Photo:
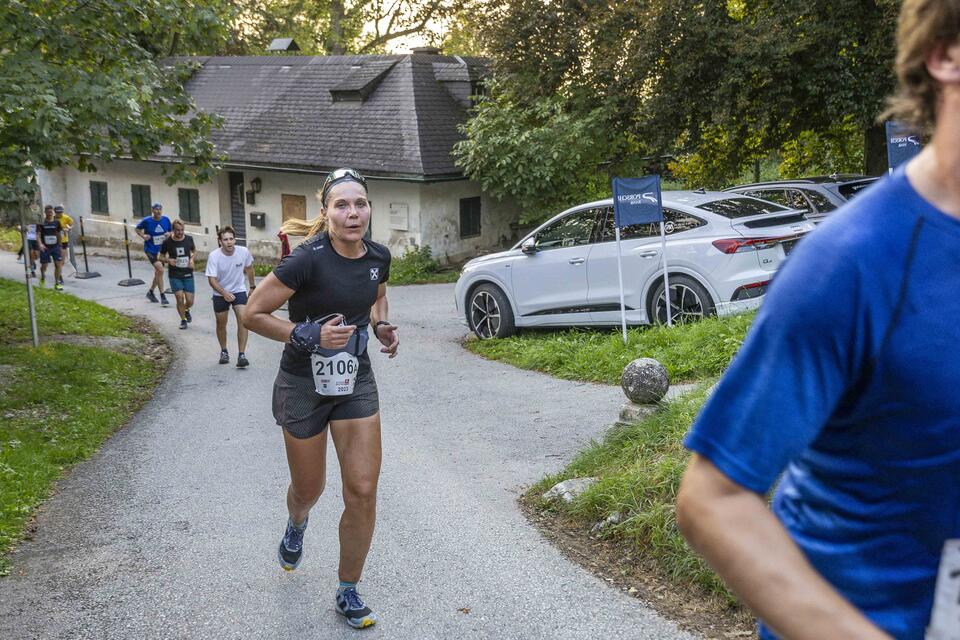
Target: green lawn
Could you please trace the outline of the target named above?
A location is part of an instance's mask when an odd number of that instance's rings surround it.
[[[157,340],[137,331],[132,320],[104,307],[53,290],[36,290],[39,329],[42,342],[36,349],[31,346],[24,284],[0,279],[0,576],[8,570],[6,553],[24,534],[25,527],[37,506],[49,496],[52,486],[68,467],[89,457],[114,431],[126,424],[159,381],[161,366],[140,354],[147,344]],[[133,341],[119,347],[94,346],[50,341],[72,335],[121,337]]]
[[[496,340],[470,339],[465,346],[476,354],[526,369],[541,371],[560,378],[618,385],[623,368],[634,359],[642,357],[656,358],[667,368],[672,383],[693,381],[720,374],[739,348],[755,314],[749,313],[728,317],[707,319],[698,323],[668,327],[633,328],[628,330],[628,340],[625,346],[619,329],[597,330],[591,329],[557,330],[527,330],[511,338]]]
[[[528,491],[528,499],[538,502],[541,494],[558,481],[578,477],[596,477],[600,480],[570,504],[542,503],[539,508],[562,509],[582,522],[586,529],[615,513],[623,514],[622,521],[603,532],[630,545],[638,557],[654,560],[663,573],[675,580],[696,586],[725,605],[732,605],[737,601],[701,558],[692,551],[677,529],[674,508],[679,483],[690,455],[680,443],[704,401],[712,378],[694,391],[664,404],[659,412],[637,423],[612,428],[601,442],[592,442],[559,474],[545,478]]]

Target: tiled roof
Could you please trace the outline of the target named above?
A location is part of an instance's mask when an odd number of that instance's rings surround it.
[[[400,55],[304,57],[286,56],[193,58],[202,65],[185,86],[201,110],[223,115],[226,124],[212,135],[217,148],[228,155],[228,163],[273,166],[324,171],[350,165],[367,174],[426,179],[461,175],[451,156],[452,146],[462,138],[456,127],[465,121],[470,84],[487,72],[483,59],[422,54]]]

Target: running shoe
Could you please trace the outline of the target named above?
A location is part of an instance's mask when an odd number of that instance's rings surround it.
[[[57,283],[54,285],[54,289],[58,291],[61,291],[65,289],[61,283]]]
[[[189,323],[193,322],[192,321],[192,316],[189,310],[188,309],[185,313],[186,321]]]
[[[36,271],[32,269],[31,272],[31,278],[37,278],[37,276]]]
[[[244,368],[249,366],[249,362],[244,353],[239,353],[238,356],[236,366],[238,368]]]
[[[230,360],[228,352],[225,348],[220,353],[219,364],[228,364]]]
[[[179,328],[182,330],[184,330],[188,328],[188,325],[186,320],[181,320]]]
[[[146,298],[151,302],[153,303],[157,303],[158,301],[153,291],[149,290],[146,294]]]
[[[278,553],[279,562],[282,568],[287,571],[295,570],[299,565],[302,559],[303,549],[303,536],[308,523],[309,519],[305,520],[301,527],[297,527],[293,524],[292,520],[288,519],[287,526],[283,537],[280,542]]]
[[[346,618],[346,622],[353,628],[360,629],[372,626],[376,624],[376,619],[373,613],[364,603],[360,595],[354,587],[350,587],[343,589],[338,589],[335,600],[336,606],[336,610]]]
[[[169,306],[169,302],[164,293],[160,293],[160,304],[163,306]]]

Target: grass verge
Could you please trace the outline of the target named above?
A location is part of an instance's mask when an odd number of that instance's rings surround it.
[[[549,330],[527,330],[513,337],[497,340],[468,340],[465,345],[467,349],[486,358],[505,362],[520,368],[535,370],[566,379],[619,385],[622,369],[632,360],[642,357],[656,358],[667,368],[672,383],[692,381],[718,375],[725,369],[743,341],[756,313],[706,319],[698,323],[669,327],[641,327],[628,330],[628,343],[624,344],[619,330],[576,329],[563,331]]]
[[[54,483],[68,467],[89,457],[114,432],[129,420],[160,379],[167,350],[161,339],[130,318],[100,306],[60,292],[36,289],[39,331],[43,339],[39,348],[31,347],[25,291],[21,283],[0,279],[0,576],[8,571],[7,553],[16,542],[29,534],[28,523],[37,506],[50,495]]]
[[[583,532],[614,514],[620,514],[620,523],[604,528],[599,535],[626,545],[631,557],[652,561],[661,575],[713,600],[722,609],[738,609],[737,601],[708,566],[688,545],[679,532],[675,518],[676,494],[690,455],[681,443],[715,379],[709,379],[693,391],[664,404],[660,411],[639,422],[612,428],[600,442],[594,441],[585,449],[559,474],[546,477],[527,491],[525,501],[540,511],[561,512],[578,522]],[[576,477],[594,477],[599,480],[570,504],[557,501],[545,502],[540,496],[557,482]]]

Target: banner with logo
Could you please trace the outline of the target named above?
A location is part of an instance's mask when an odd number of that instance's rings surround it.
[[[663,222],[661,198],[660,175],[653,175],[640,178],[613,178],[613,188],[615,223],[618,228],[635,224]]]
[[[908,161],[918,154],[922,150],[921,136],[920,132],[905,124],[897,121],[889,121],[885,123],[888,160],[888,166],[891,171],[900,165]]]
[[[666,245],[661,194],[660,175],[653,175],[640,178],[613,178],[612,184],[616,240],[618,259],[618,272],[621,312],[621,325],[624,344],[628,342],[626,323],[626,309],[624,294],[620,229],[635,224],[660,223],[662,265],[664,284],[664,300],[669,301],[670,291],[666,259]],[[666,325],[672,326],[671,304],[666,302]],[[654,323],[654,318],[649,318],[650,323]]]

